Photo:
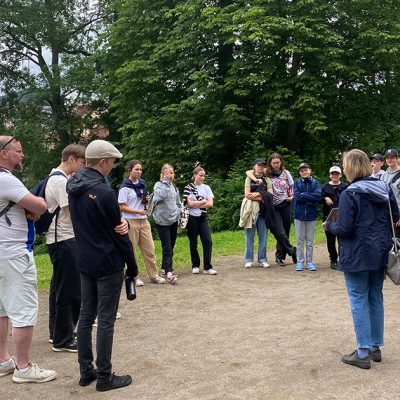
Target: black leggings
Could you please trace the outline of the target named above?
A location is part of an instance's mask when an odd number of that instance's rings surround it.
[[[287,254],[291,255],[289,250],[292,246],[288,239],[290,234],[291,220],[291,202],[284,200],[283,202],[275,206],[274,206],[276,225],[278,228],[277,230],[281,236],[283,234],[287,237],[285,238],[277,239],[275,258],[284,260]]]

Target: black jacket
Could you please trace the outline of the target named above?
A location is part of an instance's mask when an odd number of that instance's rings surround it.
[[[128,236],[115,233],[114,228],[121,223],[120,211],[116,195],[103,175],[93,168],[87,167],[80,171],[68,181],[67,188],[71,218],[77,242],[77,268],[80,272],[97,277],[105,276],[121,270],[127,265],[129,276],[137,276],[138,270],[132,246]]]

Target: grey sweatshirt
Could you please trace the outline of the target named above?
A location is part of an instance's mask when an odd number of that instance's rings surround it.
[[[156,224],[166,226],[171,225],[179,220],[181,209],[181,203],[179,193],[175,185],[167,180],[163,180],[156,183],[154,187],[154,194],[153,201],[155,205],[153,213],[153,217]]]
[[[393,184],[392,181],[394,177],[397,173],[400,173],[400,169],[393,171],[389,169],[387,169],[385,173],[385,174],[382,175],[381,180],[388,184],[392,189],[396,198],[397,203],[399,208],[400,208],[400,179],[397,179]]]

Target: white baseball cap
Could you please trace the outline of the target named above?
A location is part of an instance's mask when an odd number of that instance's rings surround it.
[[[333,166],[329,169],[329,173],[335,172],[339,172],[337,173],[342,174],[341,168],[337,166]]]

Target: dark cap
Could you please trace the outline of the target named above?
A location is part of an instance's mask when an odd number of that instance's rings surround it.
[[[373,154],[370,158],[370,160],[374,160],[373,159],[383,162],[384,160],[383,156],[381,154],[377,153],[375,154]]]
[[[300,164],[298,168],[298,171],[303,168],[310,168],[310,165],[308,163],[304,162]]]
[[[266,163],[265,159],[259,158],[255,159],[255,160],[253,164],[254,165],[258,164],[262,164],[266,165]]]
[[[398,157],[398,151],[395,149],[388,149],[385,153],[385,157],[392,156]]]

